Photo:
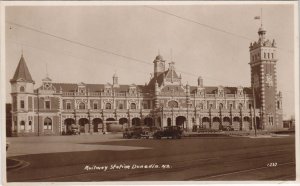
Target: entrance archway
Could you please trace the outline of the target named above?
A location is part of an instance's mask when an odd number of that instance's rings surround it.
[[[153,126],[153,119],[149,117],[146,117],[144,120],[144,125],[149,126]]]
[[[185,126],[186,118],[183,116],[180,116],[176,117],[176,126],[179,126],[183,128],[185,127],[184,124]]]
[[[64,124],[65,128],[64,126],[64,132],[67,134],[71,132],[72,130],[72,124],[74,127],[75,123],[75,120],[71,118],[66,119],[64,120]]]
[[[240,126],[241,120],[240,122],[240,117],[234,117],[233,120],[232,125],[235,131],[236,130],[240,130]]]
[[[135,126],[140,126],[141,121],[140,118],[133,118],[132,121],[132,125]]]
[[[79,119],[80,131],[81,133],[85,133],[89,132],[89,120],[86,118],[81,118]]]
[[[98,118],[94,118],[93,121],[93,131],[96,132],[102,131],[102,125],[103,123],[102,119]]]
[[[202,123],[203,127],[207,128],[211,128],[208,126],[210,125],[210,121],[208,117],[203,117],[202,119]]]
[[[219,117],[213,117],[212,127],[210,128],[217,130],[219,130],[221,126],[221,121]]]
[[[224,117],[223,120],[223,124],[222,122],[223,126],[227,126],[231,125],[231,122],[229,117]]]
[[[120,118],[119,120],[119,124],[122,125],[122,128],[127,128],[129,126],[128,123],[128,119],[126,118]]]
[[[124,125],[122,124],[127,124],[128,123],[128,119],[126,118],[120,118],[119,120],[119,124]]]
[[[243,124],[242,129],[245,130],[251,130],[251,124],[250,117],[246,116],[243,118]]]

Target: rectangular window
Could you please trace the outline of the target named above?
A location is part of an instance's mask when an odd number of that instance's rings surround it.
[[[148,103],[146,102],[143,103],[143,108],[146,109],[148,109]]]
[[[97,110],[98,108],[98,104],[97,103],[93,103],[93,109]]]
[[[25,104],[24,100],[21,100],[20,103],[20,108],[24,109],[25,108]]]
[[[71,103],[66,103],[66,109],[69,110],[71,109]]]
[[[50,109],[50,101],[45,101],[45,109]]]
[[[122,103],[119,104],[119,109],[124,109],[124,108]]]

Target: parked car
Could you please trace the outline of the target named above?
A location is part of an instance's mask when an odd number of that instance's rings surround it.
[[[135,138],[143,138],[141,137],[149,138],[150,132],[150,128],[146,126],[133,126],[135,127],[130,127],[125,129],[123,133],[123,138],[128,138],[126,139]]]
[[[154,138],[157,139],[161,139],[163,137],[167,137],[167,138],[171,137],[173,139],[180,139],[182,137],[183,131],[181,127],[177,126],[169,126],[165,127],[161,130],[156,131],[153,135]]]
[[[228,125],[229,126],[222,126],[221,130],[224,131],[234,131],[234,128],[232,126]]]

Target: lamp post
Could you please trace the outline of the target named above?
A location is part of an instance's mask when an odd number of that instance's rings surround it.
[[[255,137],[257,134],[256,127],[257,129],[256,122],[256,113],[255,115],[256,111],[255,113],[256,107],[256,101],[254,87],[252,83],[252,87],[253,99],[253,108],[254,116],[254,120],[253,125],[254,123]]]

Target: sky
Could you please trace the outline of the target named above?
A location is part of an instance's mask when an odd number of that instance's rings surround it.
[[[184,84],[196,85],[198,76],[203,76],[205,86],[237,86],[250,87],[249,44],[258,39],[257,31],[260,25],[260,20],[254,20],[254,16],[259,16],[262,8],[263,25],[267,32],[266,37],[277,41],[278,51],[277,74],[278,90],[283,92],[283,108],[284,116],[288,117],[294,114],[294,50],[294,10],[292,5],[255,5],[217,5],[129,6],[18,6],[6,7],[5,47],[6,51],[5,67],[6,71],[6,102],[11,102],[10,93],[11,89],[9,81],[13,76],[22,52],[33,79],[36,83],[35,88],[41,85],[41,81],[48,74],[53,82],[74,83],[94,83],[103,84],[111,81],[114,73],[118,74],[120,84],[146,84],[150,79],[150,73],[153,73],[153,60],[159,52],[168,63],[173,59],[177,73],[182,74]]]

